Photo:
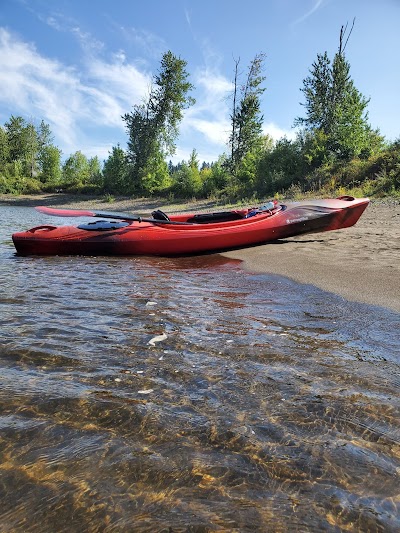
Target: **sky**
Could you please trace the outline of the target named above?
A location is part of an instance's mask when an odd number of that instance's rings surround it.
[[[0,0],[0,124],[4,125],[13,114],[38,124],[42,121],[49,124],[56,144],[62,151],[64,159],[80,149],[87,157],[98,156],[102,162],[118,144],[125,149],[128,137],[122,116],[147,97],[152,78],[159,71],[162,54],[169,50],[186,61],[196,103],[185,111],[173,161],[187,160],[194,148],[200,161],[213,162],[227,150],[235,61],[239,60],[239,72],[245,77],[252,59],[259,53],[265,53],[265,91],[262,97],[263,131],[275,138],[295,138],[294,119],[305,115],[302,85],[318,55],[326,51],[332,60],[338,48],[341,25],[356,23],[346,48],[346,56],[351,66],[350,73],[357,89],[369,99],[369,123],[389,140],[400,138],[400,0],[94,0]]]

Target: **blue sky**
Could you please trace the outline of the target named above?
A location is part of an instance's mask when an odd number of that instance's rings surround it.
[[[275,138],[294,136],[293,123],[295,117],[303,115],[301,86],[318,54],[325,52],[332,58],[338,47],[340,27],[356,18],[355,26],[346,50],[352,77],[358,90],[371,100],[368,107],[370,123],[390,141],[400,137],[400,30],[400,0],[101,0],[0,0],[0,121],[2,125],[14,114],[38,123],[43,120],[50,125],[57,146],[61,147],[64,158],[79,149],[89,157],[97,155],[103,161],[113,146],[126,147],[127,135],[121,116],[147,96],[152,76],[157,72],[162,54],[168,50],[186,60],[197,103],[186,112],[181,127],[174,161],[186,160],[194,147],[198,151],[200,161],[212,161],[225,151],[228,136],[234,59],[240,58],[241,71],[245,74],[252,58],[258,53],[265,52],[265,92],[263,96],[264,130]]]

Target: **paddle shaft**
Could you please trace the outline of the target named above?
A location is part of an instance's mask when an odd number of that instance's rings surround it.
[[[34,208],[40,212],[51,216],[70,217],[94,217],[115,219],[129,221],[146,222],[155,224],[190,225],[193,223],[167,220],[159,220],[152,218],[145,218],[134,215],[126,215],[121,213],[101,212],[96,212],[88,210],[64,209],[60,209],[43,206],[38,206]]]

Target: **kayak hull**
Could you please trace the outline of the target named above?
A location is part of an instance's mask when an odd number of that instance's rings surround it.
[[[125,225],[101,231],[84,229],[74,226],[39,226],[26,231],[13,234],[12,238],[18,254],[23,255],[149,255],[168,256],[203,253],[256,245],[301,234],[328,231],[346,228],[356,223],[369,203],[369,199],[355,199],[350,196],[337,199],[304,201],[285,205],[271,211],[262,212],[250,217],[231,221],[204,223],[187,223],[195,215],[181,215],[171,216],[171,221],[181,224],[164,224],[160,221],[148,222],[135,221]]]

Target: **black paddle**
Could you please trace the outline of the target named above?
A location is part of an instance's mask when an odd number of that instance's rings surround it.
[[[60,209],[43,206],[38,206],[34,208],[40,212],[51,216],[70,217],[92,217],[109,218],[128,221],[149,222],[149,223],[160,224],[187,225],[193,225],[192,223],[167,220],[160,220],[152,218],[145,218],[135,215],[126,215],[122,213],[102,212],[96,212],[88,210],[66,209]]]

